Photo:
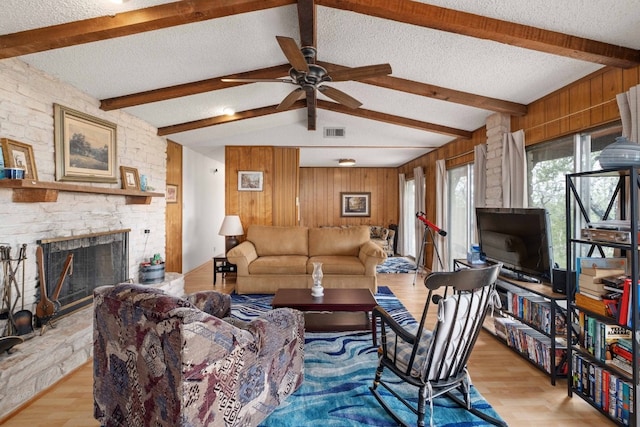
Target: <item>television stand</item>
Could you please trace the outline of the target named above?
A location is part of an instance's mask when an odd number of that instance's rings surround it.
[[[518,272],[502,267],[500,271],[500,276],[502,276],[509,279],[514,280],[530,283],[541,283],[541,280],[532,276],[529,276],[522,273]]]
[[[555,386],[557,378],[566,377],[567,365],[567,298],[565,294],[555,293],[550,283],[531,283],[523,281],[516,272],[506,269],[513,277],[508,277],[502,269],[495,285],[502,307],[487,312],[483,326],[484,330],[493,336],[500,342],[550,377],[551,384]],[[453,265],[454,269],[483,267],[469,263],[466,259],[455,259]],[[536,351],[531,352],[525,343],[534,343]]]

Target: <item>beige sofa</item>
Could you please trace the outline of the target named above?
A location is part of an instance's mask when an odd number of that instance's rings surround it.
[[[228,261],[237,266],[236,292],[240,294],[267,293],[275,293],[278,288],[310,288],[314,285],[311,276],[313,269],[313,262],[321,262],[324,275],[322,285],[326,288],[369,288],[374,294],[377,290],[376,265],[381,264],[387,258],[383,249],[370,240],[370,231],[368,226],[359,226],[344,228],[325,228],[285,227],[253,225],[248,228],[246,240],[227,253]]]

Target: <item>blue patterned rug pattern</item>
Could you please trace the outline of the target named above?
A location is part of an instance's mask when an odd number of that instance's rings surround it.
[[[416,271],[416,266],[414,262],[406,258],[402,257],[388,257],[383,264],[377,265],[377,273],[412,273]]]
[[[264,427],[316,427],[320,424],[324,427],[375,426],[383,427],[396,425],[391,417],[384,411],[370,391],[377,364],[377,351],[371,345],[371,335],[369,331],[343,333],[307,333],[305,341],[305,379],[303,385],[293,394],[259,426]],[[490,425],[461,408],[449,399],[442,397],[434,400],[434,424],[438,426],[450,426],[465,427]],[[242,320],[249,321],[261,312],[269,309],[273,295],[240,295],[232,294],[232,315]],[[387,287],[380,287],[375,299],[403,325],[415,324],[413,317]],[[493,409],[472,386],[472,400],[475,408],[499,418]],[[397,401],[388,398],[394,408],[409,424],[415,424],[416,416]],[[411,402],[416,403],[417,389],[405,384],[399,384],[398,391]],[[389,393],[382,388],[382,394],[389,398]],[[387,374],[386,379],[394,379],[393,374]]]

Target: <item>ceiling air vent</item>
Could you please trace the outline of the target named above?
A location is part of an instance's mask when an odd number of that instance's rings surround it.
[[[325,138],[344,138],[346,134],[346,129],[343,127],[324,127],[323,129]]]

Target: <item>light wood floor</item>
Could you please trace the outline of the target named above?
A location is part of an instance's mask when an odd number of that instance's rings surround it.
[[[469,364],[470,371],[474,385],[510,426],[605,426],[614,424],[578,397],[568,398],[566,380],[560,380],[555,387],[550,385],[549,378],[483,331],[477,342]],[[42,393],[7,419],[0,420],[0,424],[9,427],[53,427],[57,426],[74,427],[87,427],[99,425],[93,418],[92,381],[92,363],[88,362],[73,373]],[[426,293],[420,277],[413,287],[414,274],[381,274],[379,278],[379,285],[389,287],[415,317],[419,317],[422,311]],[[185,291],[190,292],[205,289],[212,289],[212,264],[207,263],[185,276]],[[218,275],[217,290],[230,293],[234,290],[234,280],[232,276],[223,280]]]

